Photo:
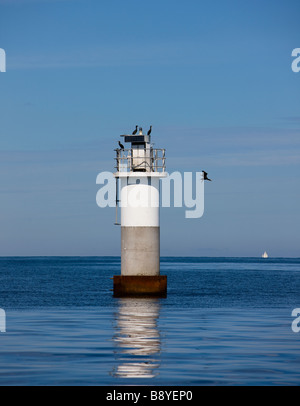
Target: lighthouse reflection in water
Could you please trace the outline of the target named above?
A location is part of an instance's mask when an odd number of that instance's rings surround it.
[[[157,323],[159,317],[160,303],[159,299],[153,298],[141,298],[137,299],[129,298],[120,298],[118,310],[115,315],[115,329],[116,333],[113,338],[116,345],[115,353],[117,364],[112,373],[115,377],[124,378],[152,378],[158,375],[159,361],[159,357],[161,346],[160,334]]]

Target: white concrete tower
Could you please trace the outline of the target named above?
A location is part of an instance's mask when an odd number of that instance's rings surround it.
[[[148,295],[164,296],[166,292],[166,276],[160,276],[160,235],[159,212],[160,190],[160,178],[167,176],[165,169],[165,149],[153,149],[150,143],[150,129],[145,136],[140,128],[134,135],[121,135],[126,143],[130,143],[130,148],[126,149],[120,142],[120,149],[116,149],[116,167],[117,171],[114,175],[118,182],[117,188],[119,192],[117,200],[121,209],[121,276],[114,276],[114,296],[125,296]]]

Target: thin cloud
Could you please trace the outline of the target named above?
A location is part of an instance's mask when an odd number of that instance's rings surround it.
[[[211,165],[216,166],[235,166],[244,167],[273,166],[275,167],[291,165],[300,165],[300,158],[299,153],[297,153],[293,150],[266,150],[264,151],[257,151],[245,152],[230,154],[219,154],[216,156],[209,157],[208,159]]]
[[[292,166],[300,164],[300,154],[293,150],[254,150],[247,152],[238,152],[234,153],[230,152],[206,154],[199,157],[191,156],[187,159],[186,157],[172,157],[168,158],[168,165],[173,168],[178,167],[184,170],[191,170],[196,167],[199,167],[199,164],[209,167],[266,167],[264,166],[273,167]]]
[[[213,150],[220,150],[233,151],[237,149],[249,149],[250,148],[256,150],[258,145],[261,149],[277,148],[300,148],[300,130],[289,128],[267,127],[249,127],[245,126],[237,127],[169,127],[162,127],[157,130],[163,133],[168,138],[172,137],[172,142],[175,146],[182,142],[182,134],[188,134],[190,142],[196,147],[206,151]],[[187,149],[189,148],[189,144],[187,144]]]
[[[96,45],[92,47],[88,48],[81,47],[76,50],[61,50],[54,53],[29,54],[23,55],[11,54],[9,60],[9,69],[48,69],[67,68],[106,67],[131,66],[144,66],[148,65],[153,66],[171,65],[175,63],[181,65],[192,59],[188,55],[193,56],[193,46],[189,43],[181,43],[169,41],[171,42],[132,44],[111,44],[100,46]]]
[[[44,3],[55,2],[72,1],[79,1],[77,0],[0,0],[0,4],[7,5],[11,5],[15,4],[24,5],[22,4],[26,5],[28,3]]]
[[[46,69],[69,68],[103,67],[144,66],[197,66],[202,69],[213,66],[217,63],[228,63],[228,56],[224,55],[216,54],[208,43],[191,40],[180,40],[138,41],[126,42],[113,42],[102,44],[96,43],[91,45],[85,44],[78,45],[77,49],[70,50],[70,48],[58,49],[53,52],[48,51],[32,54],[29,53],[11,54],[9,59],[10,69]],[[65,0],[54,0],[57,1],[67,1]],[[229,63],[234,63],[231,59]]]
[[[284,117],[281,119],[285,120],[289,122],[295,122],[300,123],[300,116],[286,116],[288,117]]]

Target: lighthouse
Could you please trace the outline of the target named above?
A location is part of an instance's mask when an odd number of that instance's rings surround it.
[[[120,224],[116,221],[121,227],[121,275],[114,275],[114,297],[139,296],[150,296],[165,297],[167,290],[167,277],[160,274],[160,218],[159,214],[160,198],[160,179],[167,176],[165,164],[165,149],[154,149],[151,143],[151,127],[147,134],[143,134],[142,128],[137,129],[131,134],[121,135],[125,146],[119,142],[120,148],[116,149],[116,171],[114,175],[117,184],[116,207],[120,206],[121,216]]]

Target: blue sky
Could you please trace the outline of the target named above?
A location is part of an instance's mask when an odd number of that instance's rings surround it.
[[[299,24],[300,4],[298,0],[277,1],[271,0],[234,1],[164,0],[139,1],[133,0],[0,0],[0,47],[6,50],[8,72],[0,74],[0,255],[120,255],[120,229],[114,225],[115,209],[100,209],[96,204],[96,177],[99,171],[113,171],[114,149],[120,134],[131,131],[137,123],[145,128],[153,124],[153,139],[156,147],[167,148],[167,171],[207,171],[214,182],[205,185],[205,213],[201,219],[186,219],[182,208],[161,208],[161,255],[238,256],[260,256],[265,249],[272,256],[300,257],[300,180],[300,74],[291,70],[292,50],[300,46]]]

